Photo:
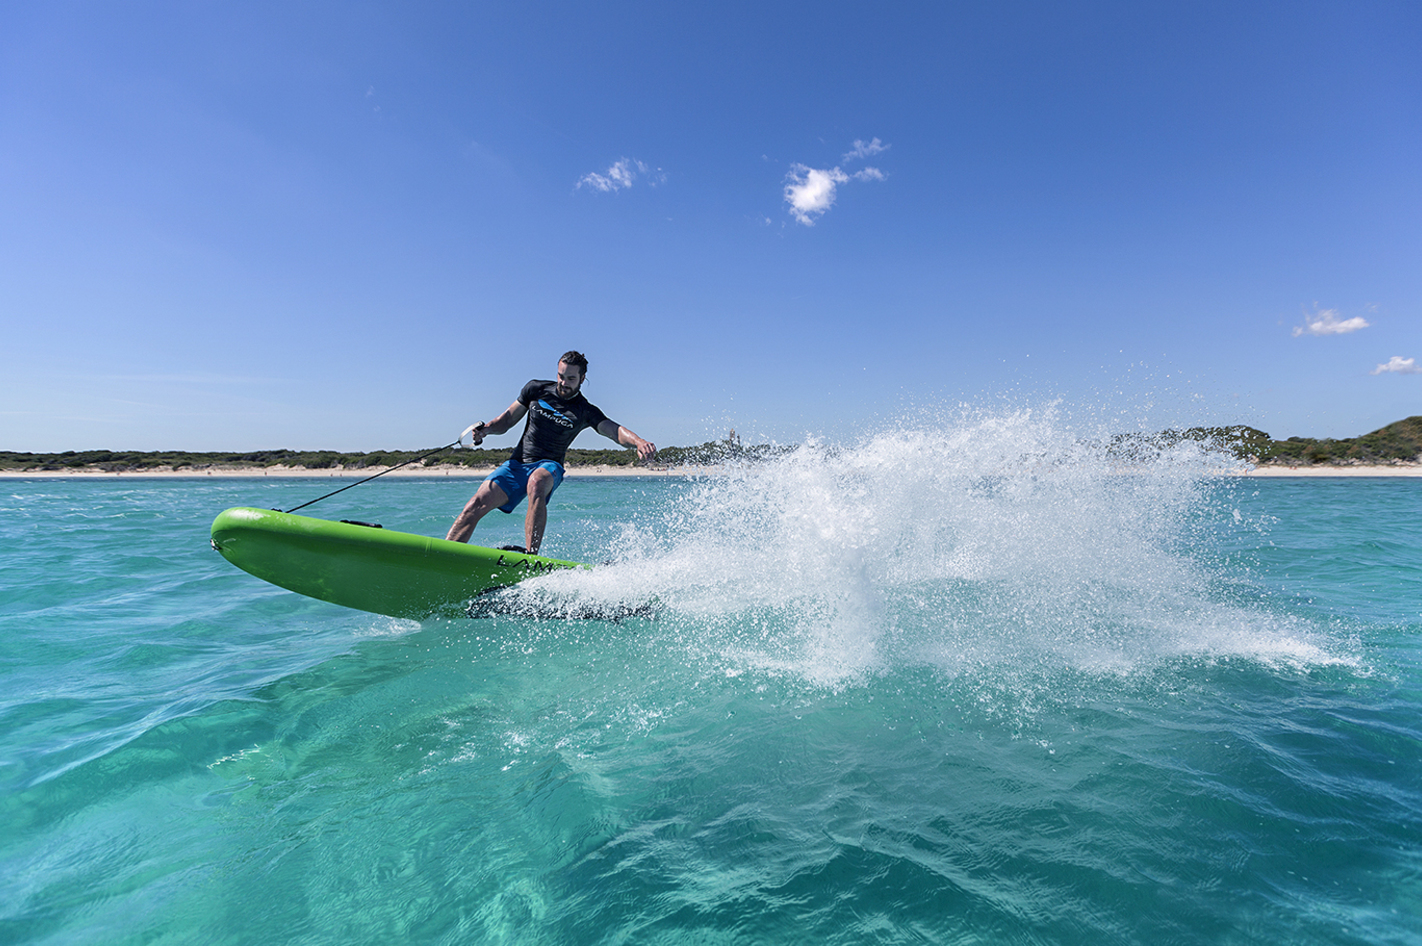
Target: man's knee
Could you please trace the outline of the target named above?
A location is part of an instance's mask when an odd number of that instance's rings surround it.
[[[556,481],[553,475],[547,469],[539,468],[532,473],[529,478],[527,491],[530,498],[536,498],[546,500],[556,486]]]

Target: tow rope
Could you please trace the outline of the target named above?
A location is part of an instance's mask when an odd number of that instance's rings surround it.
[[[346,490],[363,484],[409,464],[421,461],[431,456],[451,449],[459,445],[462,439],[462,437],[448,444],[417,457],[412,458],[366,478],[338,489],[288,510],[274,510],[280,512],[291,513],[316,503]]]

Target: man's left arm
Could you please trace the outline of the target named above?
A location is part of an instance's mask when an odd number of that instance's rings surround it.
[[[636,448],[639,460],[646,461],[652,459],[656,453],[655,444],[640,437],[632,431],[605,417],[595,428],[598,433],[624,446]]]

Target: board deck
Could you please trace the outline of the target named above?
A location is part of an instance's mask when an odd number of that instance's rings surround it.
[[[578,563],[482,547],[350,522],[339,522],[250,507],[234,507],[219,514],[211,525],[211,543],[229,562],[257,577],[294,592],[347,607],[393,617],[416,618],[464,613],[469,602],[486,591],[556,569],[586,567]]]

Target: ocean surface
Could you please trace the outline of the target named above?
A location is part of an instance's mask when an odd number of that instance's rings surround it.
[[[1256,480],[1222,477],[1211,455],[1182,448],[1121,460],[1050,427],[1000,420],[948,431],[901,431],[852,448],[805,447],[775,462],[698,479],[569,477],[553,501],[548,554],[607,565],[535,579],[506,596],[507,612],[477,620],[400,621],[342,609],[270,587],[227,564],[207,543],[210,520],[229,505],[289,508],[330,489],[330,479],[0,480],[0,942],[7,944],[559,943],[1420,944],[1422,929],[1422,480]],[[305,511],[439,536],[475,486],[472,480],[381,478]],[[474,537],[485,545],[522,540],[522,514],[488,518]],[[615,621],[554,616],[651,603],[656,615]]]

